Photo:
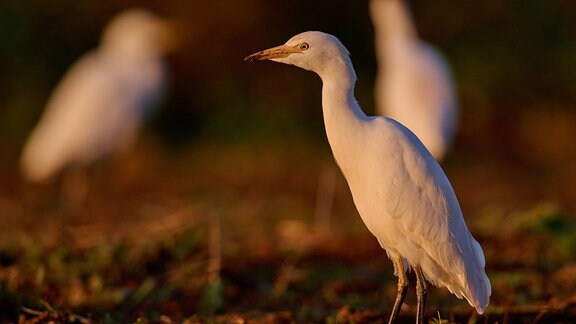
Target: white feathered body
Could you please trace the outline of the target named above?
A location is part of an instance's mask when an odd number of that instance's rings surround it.
[[[409,266],[419,265],[427,279],[435,285],[446,287],[457,296],[465,299],[481,313],[488,303],[491,292],[490,284],[484,271],[485,261],[481,247],[468,231],[453,189],[442,169],[418,138],[409,130],[396,121],[383,117],[366,117],[352,96],[349,85],[329,80],[344,79],[344,75],[333,75],[323,78],[323,105],[326,131],[334,156],[348,183],[356,206],[365,224],[391,258],[402,257]]]
[[[435,159],[429,153],[425,154],[424,146],[413,133],[396,121],[382,117],[378,117],[363,121],[356,138],[347,149],[336,148],[332,145],[333,153],[347,180],[356,206],[366,226],[377,239],[390,258],[403,257],[407,266],[420,266],[427,279],[436,286],[446,287],[459,298],[465,297],[481,314],[487,304],[491,288],[484,271],[485,263],[483,252],[479,244],[472,236],[466,226],[457,200],[449,181]],[[335,138],[329,135],[330,142],[337,141],[341,144],[349,141]],[[377,145],[383,142],[387,145]]]

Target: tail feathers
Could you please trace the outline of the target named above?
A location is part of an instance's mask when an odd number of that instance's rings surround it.
[[[473,302],[468,297],[467,299],[471,305],[475,308],[478,314],[482,314],[488,305],[491,294],[491,285],[488,278],[482,269],[482,273],[477,273],[475,280],[476,282],[475,287],[470,287],[470,293],[473,297]]]
[[[485,257],[482,249],[479,243],[470,235],[472,242],[472,247],[474,251],[476,256],[476,260],[479,266],[476,271],[472,274],[472,279],[474,277],[475,285],[478,289],[474,294],[476,297],[477,304],[474,306],[479,314],[483,313],[485,308],[488,306],[490,297],[492,292],[490,281],[485,272]]]
[[[485,261],[482,249],[481,249],[479,244],[473,239],[474,244],[473,245],[476,255],[477,267],[472,266],[467,269],[467,274],[464,282],[466,289],[465,298],[467,299],[471,306],[475,308],[478,314],[482,314],[488,305],[491,294],[491,285],[489,279],[486,274],[484,269]]]
[[[437,286],[444,286],[459,299],[465,298],[471,306],[476,310],[478,314],[483,314],[489,303],[489,299],[491,295],[491,285],[483,269],[473,278],[469,277],[465,279],[464,275],[458,275],[458,279],[459,283],[454,282],[437,284],[433,283]]]
[[[478,314],[483,314],[489,303],[491,292],[491,285],[485,271],[485,258],[481,247],[477,241],[470,234],[470,248],[466,254],[462,255],[463,259],[454,266],[449,269],[444,268],[432,258],[424,258],[420,260],[420,266],[423,270],[426,280],[436,287],[446,287],[453,294],[460,299],[465,298],[472,307],[476,310]],[[409,272],[410,266],[406,259],[403,259],[405,269]],[[397,257],[386,250],[389,258]],[[398,275],[398,270],[395,266],[395,275]]]
[[[429,279],[430,282],[437,286],[444,286],[448,288],[450,292],[460,299],[465,298],[471,306],[475,308],[478,314],[482,314],[488,305],[491,294],[491,285],[484,269],[485,265],[485,259],[480,245],[472,238],[472,254],[468,254],[467,260],[462,264],[463,268],[461,273],[454,273],[450,274],[445,272],[443,276],[435,276],[442,279],[434,281]]]

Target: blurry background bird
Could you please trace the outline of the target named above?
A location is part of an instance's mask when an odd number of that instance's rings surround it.
[[[25,178],[32,182],[46,182],[68,167],[84,167],[108,155],[129,148],[133,143],[142,123],[158,106],[166,85],[166,69],[163,57],[173,45],[173,37],[169,25],[151,12],[143,9],[131,9],[121,13],[110,22],[103,34],[100,47],[84,55],[71,67],[53,93],[39,122],[27,141],[21,157],[21,169]]]
[[[415,133],[437,160],[442,160],[451,146],[456,128],[458,117],[457,102],[450,70],[445,59],[437,49],[419,39],[409,11],[403,0],[370,0],[370,13],[374,27],[376,56],[378,67],[374,92],[377,113],[398,120]]]

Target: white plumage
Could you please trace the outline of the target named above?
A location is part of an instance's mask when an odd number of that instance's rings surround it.
[[[247,57],[248,61],[271,60],[300,67],[317,73],[323,81],[322,96],[323,113],[327,136],[335,158],[349,185],[358,211],[367,227],[378,240],[394,263],[399,279],[399,294],[390,320],[394,321],[404,298],[407,282],[405,276],[408,266],[414,269],[418,280],[419,320],[422,321],[426,287],[424,277],[435,285],[446,287],[459,298],[464,297],[481,314],[487,306],[491,292],[491,286],[484,270],[485,263],[483,251],[466,226],[457,199],[449,181],[440,166],[418,138],[408,129],[393,119],[367,116],[361,109],[354,97],[356,77],[348,52],[338,39],[331,35],[319,32],[305,32],[290,39],[286,44],[256,53]]]
[[[166,23],[151,13],[142,9],[131,9],[120,14],[110,22],[103,35],[101,46],[80,58],[69,70],[50,98],[44,113],[25,146],[21,159],[21,168],[26,178],[35,182],[45,181],[67,167],[73,165],[85,166],[106,155],[127,147],[133,142],[144,118],[156,108],[165,86],[165,64],[162,57],[167,49],[170,31]]]
[[[451,72],[447,63],[442,54],[434,47],[418,38],[411,16],[403,0],[370,0],[370,13],[374,27],[376,56],[378,65],[375,88],[375,101],[378,114],[398,120],[416,134],[436,159],[441,160],[450,148],[458,122],[458,110]]]

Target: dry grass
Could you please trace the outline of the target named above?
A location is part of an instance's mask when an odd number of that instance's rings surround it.
[[[79,204],[66,202],[59,182],[42,186],[27,185],[14,180],[15,186],[0,197],[0,210],[5,225],[0,247],[0,306],[7,310],[0,317],[3,321],[88,323],[137,321],[142,323],[199,322],[332,322],[383,322],[394,298],[396,286],[390,263],[358,218],[343,179],[338,174],[330,222],[315,220],[316,193],[321,172],[332,163],[328,151],[313,144],[261,142],[246,144],[230,144],[206,141],[185,152],[165,152],[159,146],[143,145],[132,156],[100,165],[91,170],[88,196]],[[484,316],[478,316],[462,301],[457,300],[444,289],[431,289],[428,313],[432,321],[479,323],[558,322],[575,320],[576,221],[559,203],[522,200],[510,213],[510,205],[478,201],[476,186],[468,187],[467,183],[477,180],[506,195],[517,188],[499,175],[488,176],[495,170],[513,168],[500,162],[495,169],[468,168],[466,163],[448,160],[447,170],[459,194],[469,225],[484,247],[494,292],[490,306]],[[407,321],[413,318],[415,299],[410,293],[402,314]]]

